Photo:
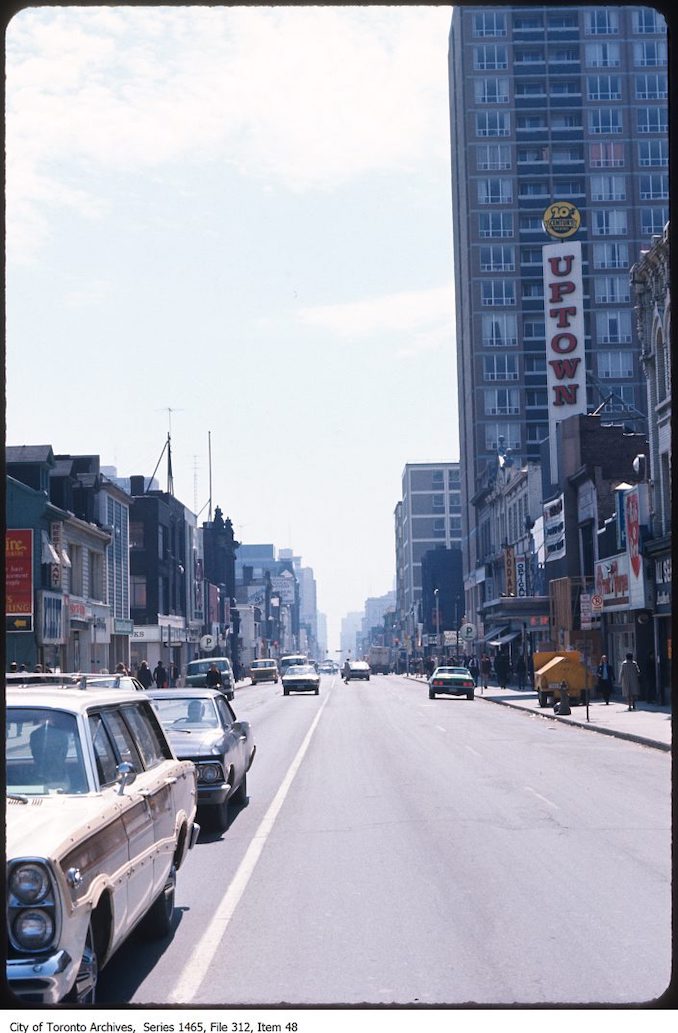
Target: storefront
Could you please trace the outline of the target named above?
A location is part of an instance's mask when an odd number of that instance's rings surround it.
[[[653,638],[655,670],[656,701],[663,705],[671,700],[672,640],[672,560],[669,540],[647,545],[646,552],[654,568],[655,604],[653,619]]]
[[[63,594],[49,591],[39,591],[37,597],[37,618],[36,634],[38,649],[38,660],[45,669],[49,668],[53,671],[61,671],[66,670],[66,633],[67,617]]]

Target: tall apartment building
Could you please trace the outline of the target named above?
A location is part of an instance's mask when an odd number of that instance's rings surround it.
[[[476,612],[473,583],[480,566],[473,499],[484,471],[497,461],[498,450],[511,449],[519,464],[540,459],[540,442],[548,436],[547,361],[542,246],[550,241],[541,223],[545,211],[554,201],[576,206],[582,219],[576,237],[582,248],[587,411],[600,410],[607,422],[624,422],[632,431],[643,431],[647,406],[629,271],[655,234],[661,234],[669,217],[667,31],[663,16],[650,7],[578,6],[462,6],[453,9],[449,53],[454,242],[464,568],[469,612]]]
[[[439,464],[416,463],[406,464],[402,477],[402,499],[397,504],[394,511],[396,552],[396,602],[399,623],[404,626],[409,616],[419,620],[418,607],[422,594],[422,559],[425,554],[438,548],[461,548],[461,526],[460,464],[455,462]]]

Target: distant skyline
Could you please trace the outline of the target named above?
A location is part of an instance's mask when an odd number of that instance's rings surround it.
[[[366,7],[43,7],[19,11],[6,29],[7,443],[51,445],[57,453],[96,453],[122,476],[153,474],[171,426],[175,496],[206,519],[209,494],[208,435],[212,450],[212,503],[232,519],[237,540],[293,549],[315,573],[319,610],[328,616],[328,648],[338,649],[341,617],[393,588],[395,573],[393,515],[405,463],[458,460],[447,57],[451,7]],[[165,488],[164,465],[155,474]]]

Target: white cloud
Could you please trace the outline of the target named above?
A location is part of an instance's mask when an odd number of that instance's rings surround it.
[[[304,308],[299,311],[298,317],[302,323],[330,332],[342,339],[355,340],[386,334],[409,338],[408,349],[427,350],[450,344],[450,324],[454,317],[454,297],[452,283],[446,286],[417,291],[407,291],[354,302]]]
[[[425,170],[431,159],[448,153],[447,40],[451,7],[174,8],[36,8],[20,11],[7,28],[6,90],[8,238],[30,250],[37,217],[28,205],[68,205],[91,215],[101,212],[95,189],[97,169],[139,172],[184,158],[226,161],[242,173],[292,190],[327,189],[373,172]],[[85,172],[95,173],[79,191],[64,181]]]

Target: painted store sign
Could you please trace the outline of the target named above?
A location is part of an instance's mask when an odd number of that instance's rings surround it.
[[[7,631],[25,631],[29,632],[33,630],[33,529],[14,529],[6,531],[5,602]]]

